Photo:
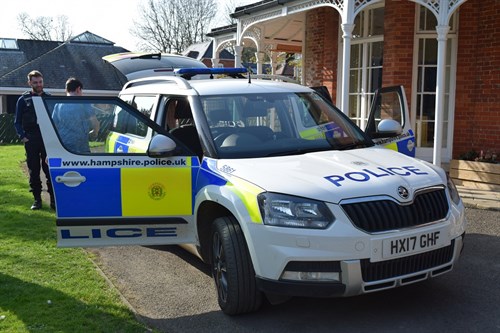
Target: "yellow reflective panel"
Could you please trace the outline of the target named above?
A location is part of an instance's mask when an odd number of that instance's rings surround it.
[[[251,183],[235,177],[226,185],[241,199],[247,210],[253,223],[263,223],[261,216],[257,199],[257,195],[263,192],[263,189]]]
[[[398,151],[397,143],[396,142],[392,142],[394,143],[391,143],[383,145],[384,148],[386,148],[396,151]]]
[[[158,216],[181,215],[192,215],[192,192],[191,167],[167,167],[165,168],[125,168],[121,170],[122,216],[126,217],[131,216]]]
[[[116,142],[119,136],[119,134],[114,132],[110,132],[107,137],[106,139],[105,146],[105,152],[108,153],[113,153]]]
[[[301,138],[308,140],[323,139],[325,138],[325,133],[319,131],[318,128],[315,127],[307,130],[300,131],[300,134]]]

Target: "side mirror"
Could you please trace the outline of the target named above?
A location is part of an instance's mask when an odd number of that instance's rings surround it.
[[[392,119],[385,119],[381,120],[377,127],[377,132],[372,134],[372,138],[376,138],[393,137],[400,135],[402,132],[402,128],[399,122],[396,121]]]
[[[173,140],[166,136],[161,134],[156,134],[152,139],[149,144],[148,151],[148,156],[153,157],[167,157],[172,155],[176,148],[176,144]]]

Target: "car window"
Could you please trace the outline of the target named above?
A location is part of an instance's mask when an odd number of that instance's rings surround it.
[[[115,120],[115,127],[117,131],[124,134],[128,133],[129,134],[136,135],[142,137],[146,137],[148,132],[148,128],[141,123],[132,118],[127,113],[124,113],[116,115]],[[157,98],[156,96],[142,96],[124,95],[119,97],[135,108],[145,116],[150,119],[156,102]]]
[[[145,116],[151,119],[151,115],[157,98],[156,96],[135,96],[133,100],[132,105]]]
[[[367,129],[368,133],[375,133],[378,125],[382,120],[387,119],[391,119],[396,121],[401,124],[402,128],[404,125],[403,113],[404,111],[401,102],[400,96],[396,90],[394,91],[389,91],[376,95],[377,99],[373,101],[374,105],[374,111],[372,117],[369,122]]]
[[[194,125],[194,121],[190,105],[186,97],[178,96],[170,96],[166,98],[163,112],[160,113],[157,122],[161,124],[163,128],[170,132],[173,130],[182,126],[190,125]]]
[[[45,99],[47,109],[50,114],[57,134],[62,144],[68,151],[78,154],[115,154],[146,153],[150,139],[145,137],[148,132],[158,131],[155,124],[124,102],[116,98],[112,99],[95,97],[65,97],[50,97]]]

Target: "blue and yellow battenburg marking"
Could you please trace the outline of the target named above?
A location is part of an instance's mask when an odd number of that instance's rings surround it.
[[[110,153],[145,153],[148,148],[148,142],[145,140],[138,140],[136,143],[133,139],[128,136],[118,133],[114,132],[110,132],[106,139],[105,148],[105,152]]]
[[[334,123],[330,122],[330,123],[323,124],[315,126],[306,130],[301,131],[300,134],[301,138],[309,140],[342,137],[343,135],[343,131],[341,127]]]
[[[225,187],[239,198],[247,210],[252,222],[257,223],[263,223],[260,212],[257,200],[257,195],[263,192],[263,189],[249,182],[237,177],[231,177],[230,174],[225,175],[218,170],[215,160],[205,159],[202,164],[197,184],[197,191],[208,185],[224,186]]]
[[[384,147],[401,153],[411,157],[415,157],[416,153],[415,144],[415,137],[413,132],[411,129],[407,132],[400,136],[393,138],[387,139],[387,141],[391,141],[393,142],[384,143],[381,141],[377,142]]]
[[[49,159],[52,180],[65,175],[70,172],[86,179],[76,186],[69,186],[65,183],[55,181],[53,185],[57,195],[58,211],[58,218],[85,217],[146,217],[187,216],[193,214],[196,194],[204,187],[210,185],[223,186],[237,197],[246,208],[251,219],[255,223],[262,223],[261,217],[257,200],[257,196],[263,189],[249,182],[229,174],[220,172],[217,168],[215,160],[204,160],[201,169],[197,157],[187,157],[154,160],[146,158],[141,159],[125,157],[120,160],[100,161],[85,160],[79,161],[63,161],[59,158],[53,158]],[[112,163],[112,167],[103,162]]]
[[[53,182],[57,197],[59,218],[78,217],[139,217],[192,215],[194,196],[194,174],[198,173],[199,163],[197,158],[192,157],[172,158],[170,164],[157,167],[107,167],[91,168],[62,166],[62,159],[49,158],[52,179],[63,176],[69,171],[73,172],[85,177],[85,181],[73,187],[57,181]]]

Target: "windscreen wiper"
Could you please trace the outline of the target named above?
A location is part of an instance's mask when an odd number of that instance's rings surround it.
[[[355,142],[344,144],[337,148],[337,150],[346,150],[355,149],[364,148],[372,146],[372,145],[365,141],[355,141]]]

